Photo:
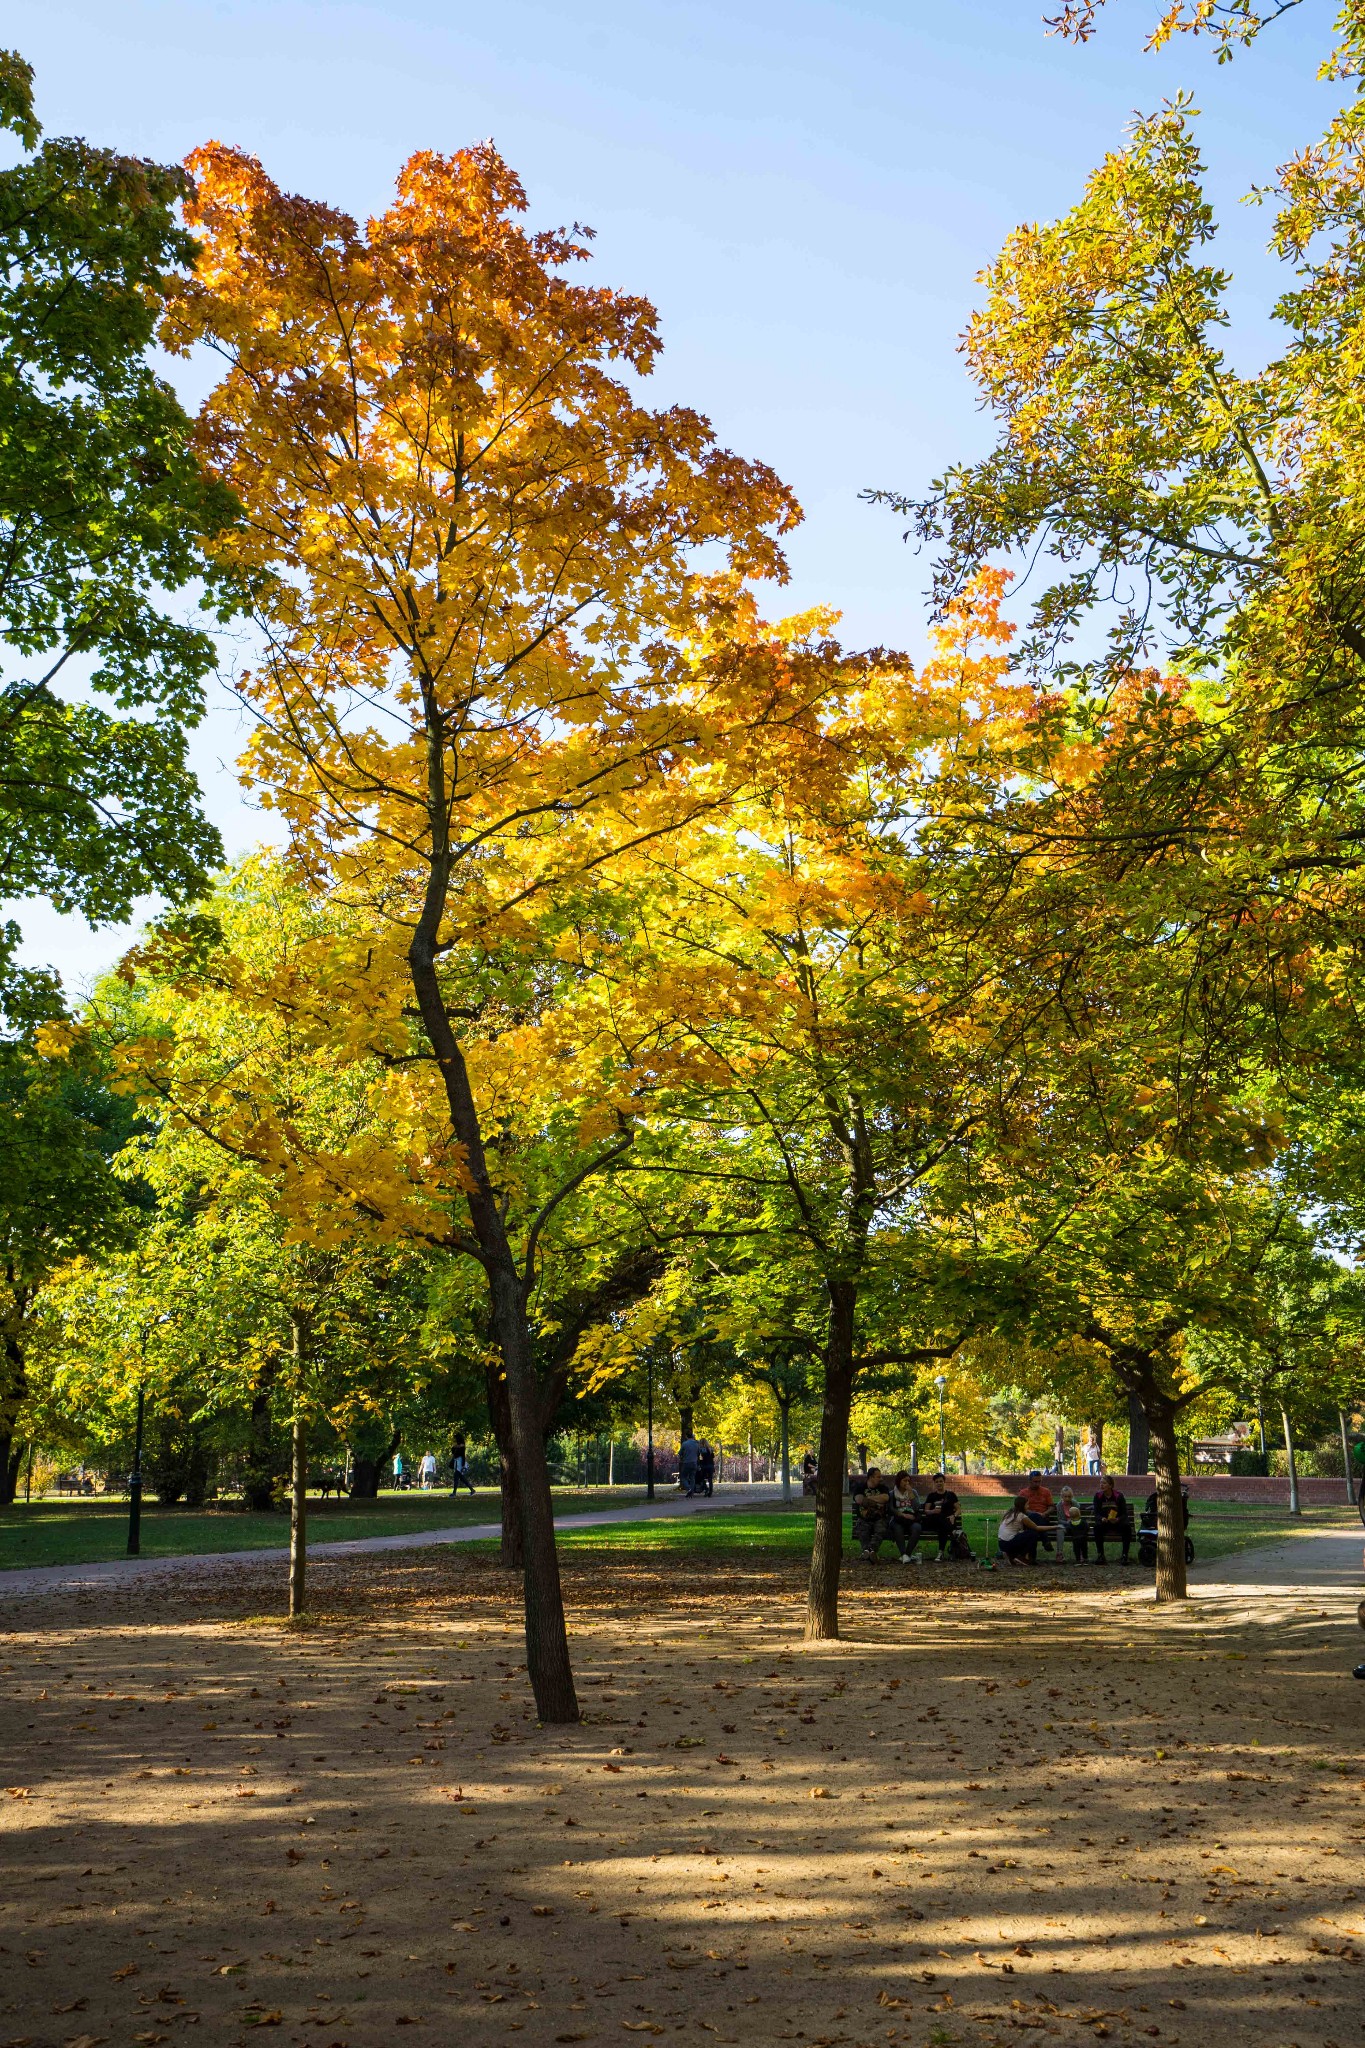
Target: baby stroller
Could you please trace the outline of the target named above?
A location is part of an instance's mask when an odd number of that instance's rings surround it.
[[[1138,1532],[1138,1558],[1143,1566],[1154,1567],[1156,1562],[1158,1533],[1157,1495],[1154,1491],[1145,1502]],[[1195,1549],[1187,1530],[1190,1516],[1188,1489],[1182,1489],[1181,1501],[1185,1531],[1185,1558],[1187,1565],[1195,1561]]]

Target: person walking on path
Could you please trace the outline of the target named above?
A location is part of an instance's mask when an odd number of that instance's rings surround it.
[[[472,1494],[475,1492],[469,1473],[466,1439],[464,1433],[458,1433],[454,1438],[452,1458],[453,1475],[452,1496],[458,1493],[462,1485]]]
[[[434,1484],[436,1473],[436,1460],[434,1455],[429,1449],[422,1457],[420,1464],[420,1484],[423,1490],[429,1490]]]
[[[395,1489],[401,1490],[405,1483],[405,1466],[401,1451],[394,1452],[392,1464],[393,1482]]]
[[[714,1489],[715,1453],[708,1440],[703,1439],[699,1442],[697,1468],[698,1482],[701,1491],[706,1498],[712,1498]]]
[[[681,1440],[679,1454],[679,1477],[681,1490],[686,1497],[695,1497],[697,1487],[700,1446],[697,1439],[689,1431]]]

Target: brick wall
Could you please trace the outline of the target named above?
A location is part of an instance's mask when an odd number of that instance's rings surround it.
[[[1199,1474],[1182,1477],[1182,1484],[1189,1488],[1191,1499],[1287,1508],[1289,1489],[1284,1477],[1234,1476],[1223,1474]],[[960,1496],[1015,1494],[1026,1489],[1027,1474],[950,1474],[950,1483]],[[1298,1483],[1303,1506],[1347,1504],[1344,1478],[1303,1477]],[[1131,1500],[1141,1500],[1156,1489],[1156,1476],[1114,1473],[1115,1484]],[[1092,1495],[1100,1482],[1084,1476],[1047,1474],[1044,1479],[1055,1495],[1063,1485],[1070,1484],[1078,1497]],[[921,1474],[921,1486],[930,1475]]]

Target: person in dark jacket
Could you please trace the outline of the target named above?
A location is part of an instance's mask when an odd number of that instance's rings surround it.
[[[699,1489],[705,1497],[713,1497],[715,1462],[715,1452],[707,1439],[700,1440],[697,1464],[697,1479]]]
[[[861,1555],[865,1561],[874,1562],[881,1543],[895,1538],[892,1516],[892,1493],[878,1467],[871,1467],[867,1473],[865,1485],[855,1502],[853,1535],[860,1545]]]
[[[922,1520],[923,1534],[937,1539],[939,1561],[943,1560],[951,1539],[958,1508],[958,1495],[946,1484],[946,1475],[941,1474],[936,1476],[924,1498]]]
[[[1125,1496],[1117,1490],[1113,1477],[1107,1475],[1102,1481],[1100,1489],[1093,1497],[1092,1508],[1093,1531],[1097,1550],[1096,1564],[1105,1564],[1105,1542],[1121,1542],[1121,1563],[1129,1564],[1132,1533],[1130,1517]]]

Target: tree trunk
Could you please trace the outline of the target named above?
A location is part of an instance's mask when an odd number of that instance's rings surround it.
[[[375,1458],[366,1458],[352,1456],[348,1496],[357,1499],[377,1499],[382,1467],[382,1460]]]
[[[1281,1410],[1289,1483],[1289,1497],[1288,1512],[1296,1517],[1302,1513],[1297,1470],[1290,1419],[1286,1408],[1282,1405]]]
[[[694,1401],[690,1399],[685,1402],[679,1402],[679,1417],[680,1439],[684,1439],[694,1434],[693,1425]]]
[[[1184,1600],[1188,1594],[1184,1518],[1175,1427],[1175,1409],[1169,1402],[1152,1398],[1147,1413],[1152,1455],[1156,1472],[1158,1521],[1155,1596],[1158,1603]]]
[[[1139,1395],[1131,1389],[1128,1394],[1129,1422],[1129,1441],[1126,1471],[1128,1475],[1145,1475],[1151,1468],[1151,1445],[1149,1419]]]
[[[26,1363],[21,1333],[29,1297],[28,1292],[12,1285],[13,1312],[18,1324],[6,1328],[4,1335],[4,1391],[0,1401],[0,1505],[9,1506],[16,1497],[19,1473],[25,1446],[19,1438],[18,1418],[27,1390]]]
[[[850,1413],[855,1373],[854,1344],[857,1292],[854,1282],[829,1282],[830,1314],[824,1364],[824,1394],[816,1487],[815,1528],[810,1570],[805,1640],[814,1641],[839,1638],[838,1594],[843,1542],[844,1489]]]
[[[17,1445],[11,1433],[0,1434],[0,1506],[8,1506],[13,1504],[17,1496],[19,1475],[26,1446],[21,1441]]]
[[[505,1451],[500,1450],[500,1501],[501,1533],[500,1564],[509,1569],[519,1571],[524,1569],[521,1498],[515,1457],[510,1444]]]
[[[296,1411],[292,1428],[291,1459],[291,1501],[289,1579],[289,1617],[294,1620],[306,1610],[307,1489],[308,1455],[306,1425],[301,1413]]]
[[[1338,1409],[1343,1458],[1343,1468],[1347,1501],[1354,1504],[1355,1500],[1347,1415],[1345,1409]]]
[[[573,1680],[556,1547],[551,1493],[524,1287],[489,1171],[478,1112],[465,1061],[442,994],[437,966],[437,943],[451,883],[449,830],[442,729],[436,721],[428,725],[428,778],[432,843],[423,909],[409,949],[409,966],[418,1007],[442,1077],[452,1131],[462,1147],[467,1178],[465,1203],[487,1283],[491,1333],[503,1359],[519,1487],[527,1667],[541,1723],[577,1723],[581,1718]]]
[[[244,1503],[249,1511],[262,1512],[269,1510],[272,1504],[274,1474],[273,1467],[270,1393],[267,1387],[259,1387],[252,1397],[243,1484]]]
[[[552,1498],[534,1363],[521,1286],[509,1253],[506,1265],[490,1273],[494,1329],[506,1369],[516,1478],[520,1493],[519,1518],[523,1555],[523,1583],[528,1671],[541,1723],[578,1722],[581,1718],[571,1667],[555,1537]]]
[[[784,1503],[790,1503],[792,1499],[789,1435],[789,1421],[790,1399],[779,1402],[780,1422],[780,1441],[782,1496]]]

